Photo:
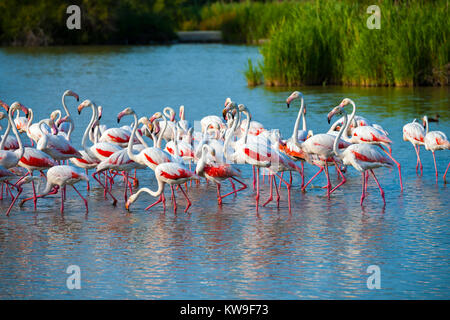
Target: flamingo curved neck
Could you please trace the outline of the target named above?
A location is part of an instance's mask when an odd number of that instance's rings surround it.
[[[0,150],[2,150],[6,141],[6,138],[9,133],[10,130],[12,129],[17,140],[19,145],[19,149],[14,151],[15,153],[18,152],[17,156],[19,160],[19,162],[24,153],[24,149],[20,136],[14,123],[14,121],[12,117],[14,112],[18,109],[14,103],[10,108],[8,114],[8,126],[7,131],[6,131],[0,147]]]
[[[136,201],[139,196],[144,192],[149,194],[154,197],[157,197],[161,195],[164,190],[164,182],[163,182],[158,179],[157,178],[158,184],[158,188],[156,191],[152,191],[151,189],[145,187],[140,189],[136,192],[135,197],[133,202]]]
[[[90,121],[86,129],[82,139],[82,147],[87,154],[87,155],[93,159],[95,159],[97,158],[92,151],[88,148],[87,148],[86,144],[89,133],[92,128],[96,118],[97,118],[97,109],[92,101],[91,100],[90,105],[92,109],[92,116]]]
[[[67,97],[67,92],[64,92],[63,96],[62,97],[62,104],[67,116],[71,117],[70,116],[70,113],[66,105],[65,101],[66,95]]]
[[[343,110],[344,116],[344,123],[342,127],[341,127],[337,136],[335,139],[333,146],[333,150],[336,155],[341,158],[342,157],[342,153],[339,151],[338,147],[339,141],[344,132],[347,130],[348,122],[348,117],[346,112],[344,108]]]
[[[157,148],[161,148],[162,140],[164,134],[168,125],[167,120],[166,120],[163,127],[162,131],[160,132],[157,140],[156,145]],[[155,145],[155,141],[154,139],[154,143]]]
[[[295,141],[298,141],[298,131],[300,120],[300,119],[303,115],[303,130],[306,130],[306,122],[305,118],[303,114],[304,110],[304,99],[302,95],[301,97],[301,104],[294,127],[293,131],[292,136],[291,138]]]
[[[240,114],[237,109],[238,108],[235,108],[237,112],[236,113],[236,118],[233,120],[231,128],[229,129],[228,130],[225,136],[224,149],[224,155],[226,159],[230,159],[231,155],[228,153],[228,149],[231,137],[232,137],[236,129],[238,124],[240,121]]]

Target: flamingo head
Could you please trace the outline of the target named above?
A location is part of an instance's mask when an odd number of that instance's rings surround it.
[[[328,122],[329,124],[334,115],[341,115],[343,111],[343,107],[340,105],[338,106],[337,106],[331,110],[328,114],[327,119],[328,117]]]
[[[79,95],[74,92],[71,90],[67,90],[64,92],[64,96],[68,95],[71,96],[75,97],[78,102],[79,100]]]
[[[9,105],[8,105],[4,102],[1,100],[0,101],[0,106],[2,106],[5,110],[7,113],[9,110]]]
[[[428,118],[425,114],[422,119],[423,127],[426,128],[426,123],[428,119]]]
[[[128,107],[126,108],[118,114],[117,118],[117,122],[119,123],[122,117],[126,115],[130,115],[134,113],[133,109],[132,109]]]
[[[20,109],[22,111],[26,114],[26,115],[28,119],[29,112],[27,108],[22,104],[19,102],[14,102],[8,110],[9,112],[12,109],[13,112]]]
[[[50,119],[53,121],[55,121],[59,113],[59,115],[61,115],[61,111],[60,110],[57,110],[53,111],[50,115]]]
[[[130,211],[130,205],[135,202],[138,196],[138,193],[134,193],[136,194],[132,194],[128,199],[125,205],[126,210],[129,211]]]
[[[185,120],[184,111],[184,105],[181,105],[179,108],[179,117],[181,120]]]
[[[227,118],[227,113],[232,111],[233,109],[235,113],[237,109],[237,104],[230,99],[227,103],[225,108],[222,111],[223,118],[226,120]]]
[[[224,105],[226,108],[228,104],[232,102],[231,98],[229,97],[227,97],[225,101]]]
[[[289,108],[291,103],[295,100],[301,97],[303,97],[303,94],[302,93],[298,91],[294,91],[286,100],[287,107]]]
[[[347,105],[352,102],[352,100],[348,98],[344,98],[340,104],[338,105],[341,107],[343,107]]]
[[[77,109],[79,114],[81,114],[81,111],[92,103],[91,101],[87,99],[88,100],[85,100],[79,105]]]
[[[102,116],[103,108],[102,106],[98,106],[97,111],[98,109],[98,120],[100,120]]]
[[[151,116],[149,120],[152,124],[156,119],[158,119],[162,118],[162,114],[161,112],[157,112]]]

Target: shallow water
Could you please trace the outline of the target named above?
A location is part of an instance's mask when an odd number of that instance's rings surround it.
[[[448,151],[436,152],[440,179],[436,185],[431,153],[423,150],[424,175],[418,178],[415,173],[415,152],[410,143],[402,141],[401,130],[403,125],[425,114],[442,116],[439,124],[432,123],[432,129],[450,133],[449,88],[374,88],[307,87],[299,89],[305,94],[308,109],[308,126],[316,133],[327,131],[326,114],[346,96],[357,102],[358,113],[381,125],[388,130],[393,141],[393,154],[402,165],[405,191],[400,193],[397,169],[376,169],[377,175],[386,192],[387,206],[383,209],[377,186],[370,179],[369,194],[362,209],[359,204],[361,183],[359,174],[350,167],[347,183],[327,200],[324,189],[311,188],[304,194],[299,191],[298,176],[294,180],[292,214],[288,214],[285,188],[279,210],[273,203],[255,213],[253,193],[250,187],[235,198],[226,198],[221,209],[217,206],[214,186],[210,183],[190,188],[189,192],[193,205],[187,214],[183,213],[185,202],[179,194],[179,211],[175,216],[170,205],[164,213],[162,207],[154,207],[148,213],[143,210],[153,199],[149,196],[139,198],[129,214],[124,208],[120,178],[113,188],[120,202],[116,208],[103,199],[102,191],[96,187],[88,195],[90,214],[84,215],[84,205],[73,191],[69,191],[64,216],[59,213],[60,198],[55,195],[38,201],[39,209],[34,213],[31,203],[13,210],[10,217],[0,216],[0,298],[68,299],[83,298],[193,299],[254,298],[267,299],[334,298],[388,299],[427,298],[446,299],[450,297],[450,256],[449,185],[443,185],[442,175],[450,159]],[[90,98],[104,107],[103,123],[114,127],[117,113],[127,106],[134,108],[139,115],[150,115],[166,106],[185,105],[188,119],[192,121],[209,114],[220,115],[225,97],[247,104],[254,118],[269,128],[279,128],[285,137],[290,136],[298,107],[287,109],[284,101],[293,88],[248,88],[242,73],[248,58],[258,59],[257,47],[212,44],[126,47],[0,48],[0,68],[4,77],[0,82],[0,99],[10,103],[17,100],[34,109],[37,119],[47,117],[54,108],[61,108],[60,95],[69,88],[77,92],[82,100]],[[73,141],[80,148],[81,137],[90,118],[90,112],[86,111],[79,116],[75,110],[76,103],[69,97],[67,101],[77,123]],[[81,270],[81,290],[68,290],[66,269],[69,265],[78,265]],[[378,265],[381,270],[381,289],[369,290],[366,286],[368,265]],[[152,172],[148,170],[139,173],[141,185],[156,189]],[[244,181],[251,185],[251,169],[242,166]],[[5,211],[10,201],[1,201],[0,212]],[[325,185],[325,177],[320,177],[313,186]],[[317,170],[306,165],[307,178]],[[268,185],[264,183],[262,199],[267,197]],[[331,169],[334,185],[337,176]],[[231,189],[226,182],[222,191]],[[84,185],[78,188],[86,195]]]

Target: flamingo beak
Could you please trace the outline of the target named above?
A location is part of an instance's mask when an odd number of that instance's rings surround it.
[[[227,120],[227,108],[224,108],[222,112],[223,118],[225,120]]]

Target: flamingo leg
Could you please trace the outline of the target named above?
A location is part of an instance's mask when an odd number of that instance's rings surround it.
[[[187,195],[181,186],[180,184],[180,189],[187,201],[187,205],[184,211],[186,213],[189,208],[191,205],[192,204]]]
[[[32,180],[33,197],[32,200],[33,198],[34,210],[38,209],[37,208],[37,198],[35,188],[34,180]],[[32,173],[31,174],[32,176]]]
[[[333,161],[335,165],[336,170],[341,177],[342,177],[342,181],[330,191],[330,195],[332,193],[341,186],[346,183],[346,179],[345,177],[341,171],[338,165],[335,161],[334,159]]]
[[[418,175],[419,161],[419,157],[416,145],[414,143],[413,146],[414,147],[417,159],[416,164],[416,175]]]
[[[124,192],[124,197],[125,203],[127,202],[127,198],[128,184],[129,183],[128,178],[128,173],[126,172],[124,172],[125,183]]]
[[[176,214],[177,206],[176,200],[176,196],[173,189],[173,186],[171,186],[172,194],[172,198],[174,210],[174,214]]]
[[[378,181],[372,169],[370,169],[370,173],[371,173],[374,179],[380,190],[380,194],[383,200],[384,206],[386,205],[385,199],[385,195],[384,191]]]
[[[365,193],[367,193],[368,182],[369,174],[366,170],[365,175]]]
[[[318,172],[306,183],[301,190],[303,191],[301,192],[304,192],[307,186],[324,170],[324,168],[322,167],[318,167],[320,168]]]
[[[3,200],[4,187],[4,183],[2,183],[1,188],[0,200]]]
[[[215,184],[217,185],[217,196],[218,204],[221,205],[222,205],[222,199],[220,191],[221,185],[220,183]]]
[[[273,200],[273,179],[274,181],[273,175],[269,175],[269,178],[268,178],[270,186],[270,195],[267,201],[262,205],[263,207],[267,205],[267,204]],[[280,182],[281,184],[281,181]]]
[[[360,203],[361,207],[363,205],[363,201],[366,196],[365,191],[366,180],[365,177],[365,172],[362,172],[362,193]]]
[[[304,163],[305,162],[301,161],[301,188],[305,187],[304,186]]]
[[[136,187],[139,185],[139,182],[137,178],[137,169],[135,169],[134,172],[134,177],[133,186]]]
[[[235,195],[236,197],[237,193],[237,192],[234,184],[232,179],[230,177],[229,180],[231,184],[233,191],[233,192]]]
[[[435,153],[436,152],[432,151],[434,163],[435,169],[436,183],[438,183],[438,171],[436,163]]]
[[[399,177],[401,189],[401,191],[403,191],[403,187],[401,171],[401,166],[399,162],[393,158],[393,156],[388,152],[380,145],[379,146],[391,159],[397,165],[399,173]]]
[[[236,181],[242,185],[243,186],[239,189],[235,191],[237,192],[233,191],[228,193],[222,196],[222,199],[234,193],[240,192],[241,191],[247,188],[247,185],[241,181],[235,178],[236,177],[232,177],[230,178]]]
[[[328,199],[330,198],[331,184],[330,180],[328,166],[326,162],[325,164],[325,172],[327,179],[327,195]]]
[[[104,188],[107,193],[112,197],[113,201],[113,206],[116,206],[117,202],[117,200],[107,188],[101,183],[100,179],[98,179],[96,178],[95,173],[91,176],[100,184],[100,186]]]
[[[21,193],[22,193],[23,189],[20,187],[18,187],[18,192],[14,199],[12,201],[6,213],[6,216],[9,216],[11,210]]]
[[[86,215],[88,212],[88,203],[87,201],[75,187],[75,186],[72,185],[72,187],[84,202],[85,203],[86,211]]]
[[[148,210],[157,204],[161,202],[163,202],[163,206],[165,211],[165,199],[163,195],[163,192],[159,197],[159,199],[157,201],[145,208],[146,212]]]
[[[448,170],[450,166],[450,161],[445,172],[443,176],[443,180],[445,184],[446,182],[446,177]]]
[[[42,198],[48,195],[52,195],[57,193],[59,189],[59,187],[55,186],[52,191],[47,194],[41,195],[37,195],[36,198]],[[34,197],[31,197],[24,199],[20,202],[19,206],[22,207],[24,204],[26,202],[33,199],[34,201]]]
[[[260,190],[259,175],[260,171],[259,170],[259,166],[256,170],[256,188],[257,188],[255,200],[256,200],[256,210],[258,213],[259,206]]]
[[[61,207],[60,211],[62,215],[64,211],[64,197],[65,199],[64,195],[64,191],[62,188],[61,193]]]
[[[280,195],[279,190],[278,190],[275,176],[273,177],[274,181],[274,184],[277,195],[277,207],[279,208],[280,199]],[[288,192],[289,194],[289,189]]]
[[[417,154],[420,165],[421,176],[423,173],[423,168],[420,156],[420,145],[417,146],[418,153],[419,154]]]
[[[255,166],[252,166],[253,178],[253,191],[255,191],[256,187],[256,183],[255,170]]]
[[[288,192],[288,201],[289,213],[291,213],[291,185],[287,182],[281,177],[277,174],[275,175],[278,176],[280,180],[281,181],[286,185]]]
[[[87,191],[90,191],[90,187],[89,180],[87,182]],[[87,177],[88,175],[88,169],[85,169],[85,173]]]

